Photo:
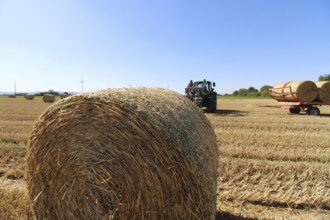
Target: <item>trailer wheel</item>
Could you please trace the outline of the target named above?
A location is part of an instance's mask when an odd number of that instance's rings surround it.
[[[315,107],[311,107],[307,109],[306,113],[309,115],[316,116],[320,115],[320,111],[319,108]]]
[[[289,108],[290,113],[295,114],[299,114],[301,110],[299,107],[295,107],[293,108]]]

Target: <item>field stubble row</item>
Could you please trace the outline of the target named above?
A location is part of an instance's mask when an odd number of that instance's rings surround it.
[[[42,111],[51,104],[47,103],[43,103],[41,99],[33,100],[26,100],[21,97],[20,98],[12,99],[4,98],[0,99],[0,142],[27,142],[29,136],[33,125],[38,118]]]
[[[304,209],[306,213],[295,217],[298,219],[309,218],[315,215],[315,209],[321,209],[330,210],[330,138],[329,134],[330,130],[330,109],[327,105],[321,107],[322,116],[314,117],[303,114],[293,115],[286,109],[274,107],[260,107],[264,106],[274,106],[278,104],[273,100],[219,100],[220,114],[214,115],[208,115],[217,136],[220,152],[220,162],[218,182],[218,209],[248,217],[256,217],[253,210],[243,208],[238,212],[234,203],[256,205],[266,207],[275,207],[287,209],[287,213],[293,208]],[[329,212],[325,210],[326,216],[330,217]],[[288,219],[296,219],[293,215]],[[273,216],[277,211],[273,210]]]

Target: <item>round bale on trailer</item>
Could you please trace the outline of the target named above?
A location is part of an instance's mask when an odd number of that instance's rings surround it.
[[[289,82],[279,83],[269,90],[269,93],[272,98],[278,101],[294,102],[299,101],[310,102],[314,101],[317,97],[318,95],[318,91],[317,87],[315,83],[311,81],[291,81]]]

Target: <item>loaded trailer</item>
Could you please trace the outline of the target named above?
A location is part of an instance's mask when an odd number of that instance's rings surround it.
[[[309,115],[315,116],[320,115],[320,109],[316,106],[329,105],[330,105],[330,102],[318,101],[304,101],[299,99],[297,93],[298,92],[290,87],[292,86],[283,86],[285,87],[270,88],[269,90],[269,94],[273,99],[277,100],[281,107],[281,108],[285,108],[289,109],[290,113],[294,114],[298,114],[302,111]]]

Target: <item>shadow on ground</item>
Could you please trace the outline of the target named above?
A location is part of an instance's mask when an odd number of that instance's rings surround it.
[[[249,112],[247,111],[232,110],[228,109],[223,109],[219,110],[216,110],[215,114],[218,115],[225,115],[240,116],[245,116],[249,114]]]
[[[255,218],[248,218],[232,215],[231,213],[225,212],[221,212],[217,211],[216,214],[216,218],[214,219],[219,220],[255,220]]]

